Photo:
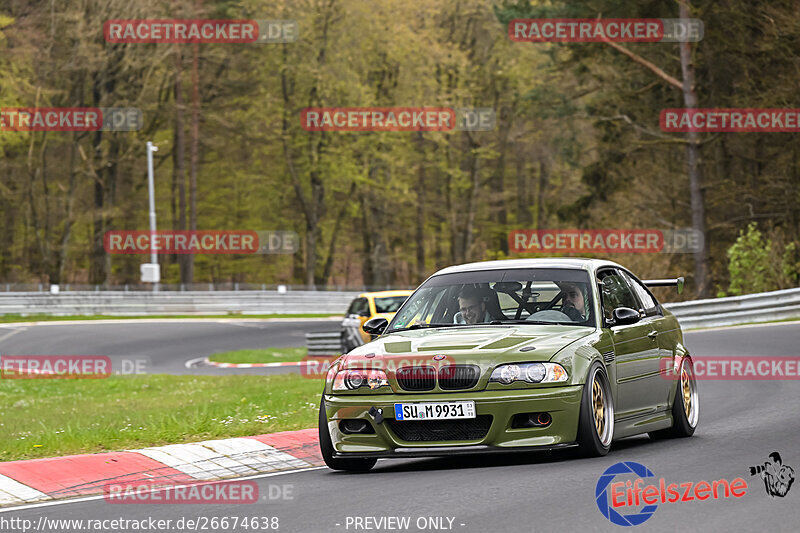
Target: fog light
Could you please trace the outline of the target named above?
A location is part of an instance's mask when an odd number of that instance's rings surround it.
[[[552,421],[551,415],[546,412],[539,412],[537,413],[520,413],[514,416],[512,420],[512,429],[533,428],[548,427]]]
[[[343,434],[366,434],[375,433],[368,421],[361,419],[346,419],[340,421],[339,427]]]

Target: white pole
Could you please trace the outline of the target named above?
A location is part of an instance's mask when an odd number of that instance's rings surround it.
[[[158,264],[157,253],[155,248],[156,238],[156,216],[154,194],[154,187],[153,152],[158,151],[158,147],[154,146],[152,142],[148,141],[147,144],[148,183],[149,195],[149,218],[150,232],[151,254],[150,262],[153,264]],[[153,292],[158,292],[158,283],[154,283]]]

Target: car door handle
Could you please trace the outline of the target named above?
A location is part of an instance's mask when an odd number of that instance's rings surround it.
[[[646,335],[653,340],[655,340],[657,336],[658,332],[656,330],[652,330]]]

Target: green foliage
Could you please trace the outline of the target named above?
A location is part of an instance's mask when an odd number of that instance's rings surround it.
[[[739,236],[736,241],[728,250],[727,254],[729,261],[728,269],[730,277],[729,294],[735,296],[744,294],[768,291],[776,288],[770,275],[769,261],[770,249],[772,245],[771,241],[764,239],[756,224],[751,222],[746,231],[740,231]]]
[[[800,247],[797,242],[791,242],[785,247],[782,259],[782,272],[792,286],[796,286],[800,285]]]
[[[740,231],[737,241],[726,251],[729,261],[728,268],[730,279],[728,294],[734,296],[744,294],[775,290],[797,286],[800,281],[800,249],[797,242],[790,242],[783,247],[780,233],[772,232],[775,237],[771,238],[764,236],[755,223],[750,223],[745,231]]]

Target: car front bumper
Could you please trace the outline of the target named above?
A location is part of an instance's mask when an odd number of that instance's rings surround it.
[[[466,393],[341,395],[325,395],[324,400],[330,435],[336,457],[417,457],[498,451],[548,450],[568,447],[576,441],[580,403],[583,385],[534,389],[518,389],[483,391]],[[475,401],[476,416],[491,415],[491,423],[488,430],[482,438],[471,440],[438,440],[410,441],[402,440],[392,428],[395,403],[434,402],[452,402],[457,401]],[[514,414],[547,411],[553,420],[547,427],[511,428]],[[367,421],[374,430],[372,434],[344,434],[339,427],[339,422],[344,419],[361,419]],[[382,422],[370,413],[371,408],[382,409]],[[436,424],[435,420],[415,422],[419,424]]]

